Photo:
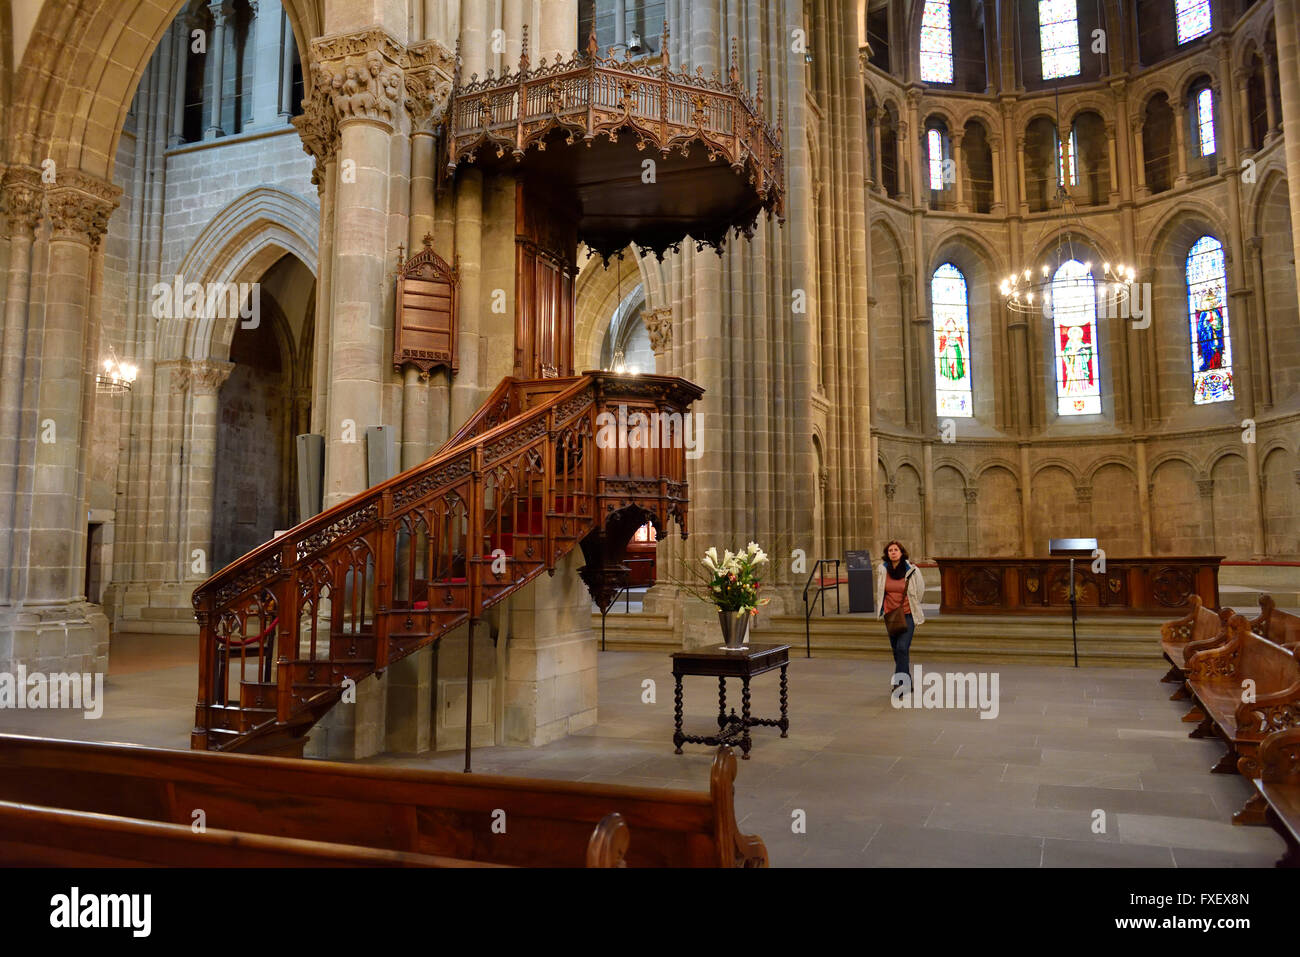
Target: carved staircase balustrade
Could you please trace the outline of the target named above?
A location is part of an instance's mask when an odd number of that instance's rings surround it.
[[[681,423],[703,390],[679,378],[591,372],[562,379],[504,380],[455,436],[423,463],[307,521],[233,562],[194,591],[193,602],[202,637],[193,749],[301,755],[308,731],[342,696],[346,680],[357,682],[469,623],[581,546],[588,561],[580,574],[599,601],[620,573],[626,540],[648,520],[662,537],[671,519],[686,538],[688,500]],[[609,423],[637,423],[636,410],[667,424],[650,447],[641,447],[648,430],[620,441]]]

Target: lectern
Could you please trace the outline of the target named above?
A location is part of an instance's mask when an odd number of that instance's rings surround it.
[[[1074,569],[1075,557],[1092,557],[1098,548],[1097,538],[1071,538],[1069,539],[1050,539],[1048,550],[1051,556],[1066,556],[1070,557],[1069,570],[1069,587],[1068,596],[1071,608],[1074,666],[1078,668],[1077,629],[1077,596]]]

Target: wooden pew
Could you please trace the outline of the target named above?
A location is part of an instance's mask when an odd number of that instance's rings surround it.
[[[398,851],[214,829],[198,834],[188,825],[163,823],[126,817],[0,801],[0,860],[8,867],[98,867],[143,866],[220,868],[225,867],[466,867],[494,865]]]
[[[1170,669],[1161,680],[1165,682],[1177,682],[1181,687],[1170,700],[1179,700],[1187,696],[1183,686],[1187,647],[1215,639],[1223,633],[1225,618],[1204,606],[1200,596],[1195,594],[1189,597],[1190,612],[1182,618],[1164,623],[1161,627],[1161,645],[1165,659],[1170,663]]]
[[[729,747],[720,748],[714,760],[708,793],[444,772],[214,752],[184,751],[0,735],[0,800],[114,815],[189,826],[197,809],[203,811],[207,827],[509,865],[581,867],[593,859],[602,866],[767,866],[767,853],[761,839],[738,832],[734,807],[735,756]],[[614,811],[622,817],[595,830]]]
[[[1249,777],[1256,776],[1258,747],[1268,733],[1289,726],[1300,704],[1300,666],[1293,653],[1253,633],[1245,617],[1234,615],[1229,622],[1231,636],[1225,644],[1196,653],[1187,661],[1187,683],[1204,717],[1190,736],[1196,738],[1219,734],[1229,749],[1212,770],[1219,773],[1238,772]],[[1232,818],[1238,823],[1264,823],[1264,805],[1255,794]],[[1252,700],[1246,700],[1246,680],[1254,682]]]
[[[1253,632],[1279,645],[1287,646],[1300,644],[1300,617],[1278,610],[1274,600],[1270,595],[1261,594],[1259,601],[1261,614],[1250,623]]]
[[[1276,865],[1280,867],[1300,867],[1300,726],[1276,732],[1267,736],[1261,744],[1258,753],[1258,776],[1253,782],[1261,799],[1269,808],[1268,818],[1287,843],[1288,850]]]

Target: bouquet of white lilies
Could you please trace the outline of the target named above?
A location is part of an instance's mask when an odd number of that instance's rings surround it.
[[[702,563],[711,575],[708,597],[722,611],[746,611],[756,615],[759,606],[767,603],[768,599],[759,599],[758,594],[761,586],[759,568],[767,563],[768,557],[761,547],[751,541],[743,552],[736,553],[726,549],[720,559],[716,547],[710,547],[705,553]]]

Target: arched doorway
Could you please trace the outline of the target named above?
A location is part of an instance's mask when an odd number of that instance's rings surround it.
[[[297,491],[297,466],[293,437],[307,431],[310,420],[310,377],[315,288],[315,276],[297,257],[287,253],[265,272],[258,284],[258,320],[236,324],[228,355],[233,367],[219,394],[215,466],[213,478],[212,543],[213,569],[220,568],[298,522],[301,512]]]

